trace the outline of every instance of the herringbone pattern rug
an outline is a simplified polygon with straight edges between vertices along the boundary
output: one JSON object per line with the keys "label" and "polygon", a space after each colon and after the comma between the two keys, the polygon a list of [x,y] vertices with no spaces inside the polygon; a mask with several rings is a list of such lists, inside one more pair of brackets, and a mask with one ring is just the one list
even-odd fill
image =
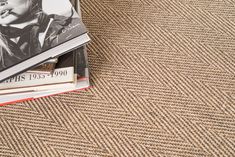
{"label": "herringbone pattern rug", "polygon": [[122,157],[183,156],[187,157],[194,156],[222,156],[235,157],[235,0],[111,0],[82,0],[82,9],[84,21],[88,27],[92,38],[88,51],[93,88],[86,91],[70,93],[7,106],[0,108],[0,156],[13,157],[58,157],[62,156],[91,157]]}

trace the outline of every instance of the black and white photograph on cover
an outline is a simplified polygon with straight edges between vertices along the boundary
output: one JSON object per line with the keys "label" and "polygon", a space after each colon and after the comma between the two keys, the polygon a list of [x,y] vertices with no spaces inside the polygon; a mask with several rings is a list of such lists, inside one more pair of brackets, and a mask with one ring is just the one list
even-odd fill
{"label": "black and white photograph on cover", "polygon": [[72,7],[69,1],[65,0],[59,2],[50,0],[0,0],[0,71],[4,70],[4,69],[20,62],[26,59],[36,55],[53,47],[67,40],[74,38],[79,32],[84,31],[80,29],[81,25],[81,21],[80,17],[76,14],[74,14],[75,11]]}

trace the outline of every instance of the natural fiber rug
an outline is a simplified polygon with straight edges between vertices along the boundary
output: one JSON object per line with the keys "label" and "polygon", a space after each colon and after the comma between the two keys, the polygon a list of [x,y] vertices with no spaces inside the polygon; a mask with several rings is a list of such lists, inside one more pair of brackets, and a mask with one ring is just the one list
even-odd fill
{"label": "natural fiber rug", "polygon": [[83,156],[94,157],[118,156],[123,157],[168,156],[226,156],[230,157],[235,156],[235,0],[229,0],[109,0],[82,0],[82,10],[85,23],[88,27],[92,40],[89,46],[89,59],[93,88],[86,91],[70,93],[7,106],[0,108],[0,156],[35,157]]}

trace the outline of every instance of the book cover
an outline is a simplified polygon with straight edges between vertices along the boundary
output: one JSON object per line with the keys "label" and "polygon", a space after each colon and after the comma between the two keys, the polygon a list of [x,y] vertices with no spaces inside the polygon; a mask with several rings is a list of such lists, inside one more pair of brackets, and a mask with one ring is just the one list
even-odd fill
{"label": "book cover", "polygon": [[[54,58],[52,59],[51,59],[47,61],[42,64],[35,67],[27,71],[27,72],[36,73],[52,73],[55,68],[55,66],[58,60],[58,58]],[[80,18],[81,16],[80,4],[79,0],[70,0],[71,3],[77,12],[79,16]]]}
{"label": "book cover", "polygon": [[1,3],[0,14],[0,81],[1,81],[11,76],[21,72],[39,64],[51,58],[58,56],[86,43],[90,40],[86,34],[87,30],[81,20],[81,18],[76,12],[68,0],[63,0],[57,1],[55,6],[55,1],[49,0],[5,0],[0,2]]}

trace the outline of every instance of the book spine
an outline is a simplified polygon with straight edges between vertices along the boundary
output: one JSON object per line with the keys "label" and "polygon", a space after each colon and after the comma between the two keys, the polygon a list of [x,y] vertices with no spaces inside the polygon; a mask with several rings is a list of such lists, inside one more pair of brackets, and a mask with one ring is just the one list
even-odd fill
{"label": "book spine", "polygon": [[[4,81],[5,82],[0,83],[0,89],[2,90],[7,89],[21,88],[35,86],[50,84],[53,84],[66,82],[70,82],[74,81],[74,67],[69,67],[65,68],[55,69],[55,71],[54,72],[50,74],[36,73],[24,73],[13,77],[9,79]],[[1,91],[0,92],[1,94]]]}

